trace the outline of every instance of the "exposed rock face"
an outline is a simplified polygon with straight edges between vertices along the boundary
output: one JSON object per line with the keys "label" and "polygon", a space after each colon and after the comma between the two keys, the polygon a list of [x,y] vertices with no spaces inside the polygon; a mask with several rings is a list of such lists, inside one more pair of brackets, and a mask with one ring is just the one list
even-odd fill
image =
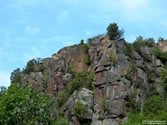
{"label": "exposed rock face", "polygon": [[167,40],[162,41],[158,42],[158,46],[163,52],[167,52]]}
{"label": "exposed rock face", "polygon": [[74,125],[79,124],[79,121],[75,115],[74,107],[77,102],[79,101],[84,105],[87,107],[87,108],[83,115],[83,120],[88,120],[92,121],[93,113],[93,92],[85,88],[83,88],[79,91],[75,91],[64,105],[63,108],[65,114],[65,118],[69,119],[70,121],[70,125]]}
{"label": "exposed rock face", "polygon": [[[78,45],[67,47],[62,49],[56,54],[54,54],[52,58],[47,58],[42,60],[42,65],[44,66],[44,70],[41,72],[31,72],[25,75],[21,79],[21,84],[31,84],[36,87],[42,88],[44,91],[48,91],[50,96],[56,97],[60,90],[63,90],[65,85],[70,83],[68,82],[73,79],[74,76],[72,72],[81,72],[85,71],[90,72],[94,72],[95,77],[93,82],[94,90],[95,91],[91,91],[85,88],[80,89],[79,91],[75,91],[70,97],[63,107],[64,115],[69,121],[71,125],[82,125],[83,123],[77,117],[74,112],[74,105],[80,100],[82,104],[86,105],[87,107],[83,120],[87,120],[93,125],[119,125],[123,121],[127,120],[126,113],[129,107],[125,104],[132,96],[135,101],[135,105],[137,105],[142,109],[142,102],[150,93],[150,91],[153,87],[152,83],[159,80],[156,78],[157,74],[161,69],[165,65],[156,57],[151,48],[147,47],[141,47],[138,52],[134,50],[130,54],[130,56],[125,55],[125,51],[127,48],[127,43],[123,40],[117,41],[113,41],[109,40],[107,36],[99,36],[94,43],[88,50]],[[162,87],[156,85],[156,90],[159,95],[162,95],[164,91]],[[165,52],[167,52],[166,43],[159,43],[158,46]],[[90,57],[90,65],[85,64],[86,57]],[[38,70],[38,64],[37,67]]]}

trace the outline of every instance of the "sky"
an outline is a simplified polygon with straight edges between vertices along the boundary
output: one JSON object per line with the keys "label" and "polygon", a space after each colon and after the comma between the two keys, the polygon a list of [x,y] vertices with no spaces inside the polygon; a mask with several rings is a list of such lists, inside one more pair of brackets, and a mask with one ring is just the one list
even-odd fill
{"label": "sky", "polygon": [[133,42],[137,36],[141,35],[145,38],[152,37],[156,40],[160,37],[167,38],[167,13],[166,9],[167,1],[165,0],[0,0],[0,86],[4,86],[8,87],[10,84],[10,74],[14,69],[19,68],[24,68],[29,60],[37,57],[44,58],[49,57],[63,47],[79,43],[81,39],[87,40],[89,38],[101,34],[106,33],[106,29],[109,24],[115,22],[119,25],[120,29],[125,29],[124,37],[127,42]]}

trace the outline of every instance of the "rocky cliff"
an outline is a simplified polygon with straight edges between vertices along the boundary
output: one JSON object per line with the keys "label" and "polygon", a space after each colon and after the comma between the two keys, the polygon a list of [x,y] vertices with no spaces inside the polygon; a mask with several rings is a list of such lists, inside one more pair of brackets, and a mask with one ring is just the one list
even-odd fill
{"label": "rocky cliff", "polygon": [[[17,78],[17,82],[24,84],[31,84],[35,87],[40,88],[45,92],[47,92],[56,100],[53,112],[53,117],[58,116],[61,109],[61,114],[69,121],[70,125],[82,125],[86,124],[97,125],[118,125],[127,121],[127,113],[136,110],[143,112],[144,100],[154,93],[161,96],[165,91],[165,89],[157,83],[161,81],[159,74],[166,63],[153,51],[157,48],[165,48],[162,43],[157,45],[155,44],[151,45],[143,44],[137,47],[130,44],[123,40],[109,40],[108,36],[103,35],[93,39],[89,39],[89,43],[85,44],[84,43],[77,45],[66,47],[62,49],[52,56],[52,58],[46,58],[34,63],[33,61],[25,68],[26,72],[16,73],[19,78]],[[13,76],[12,82],[16,82],[16,78]],[[31,65],[33,70],[27,70]],[[163,49],[164,52],[166,49]]]}

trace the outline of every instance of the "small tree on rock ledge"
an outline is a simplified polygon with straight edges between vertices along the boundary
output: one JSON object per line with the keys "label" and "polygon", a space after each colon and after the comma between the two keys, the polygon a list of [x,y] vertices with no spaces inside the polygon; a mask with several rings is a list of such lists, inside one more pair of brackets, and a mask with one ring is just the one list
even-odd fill
{"label": "small tree on rock ledge", "polygon": [[107,35],[108,35],[110,40],[118,40],[122,39],[124,31],[123,30],[119,30],[119,28],[117,24],[118,23],[112,23],[107,27],[106,31],[107,29]]}

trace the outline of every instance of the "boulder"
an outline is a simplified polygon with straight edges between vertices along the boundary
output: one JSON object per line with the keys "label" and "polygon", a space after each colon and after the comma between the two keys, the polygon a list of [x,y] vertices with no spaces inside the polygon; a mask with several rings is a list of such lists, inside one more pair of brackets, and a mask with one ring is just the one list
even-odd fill
{"label": "boulder", "polygon": [[[68,101],[64,104],[63,109],[65,116],[65,118],[69,119],[70,121],[72,120],[75,124],[76,122],[76,121],[75,121],[72,119],[71,119],[73,115],[75,117],[76,117],[74,112],[74,108],[75,104],[79,101],[87,107],[86,111],[85,112],[83,120],[84,119],[89,119],[91,120],[93,116],[93,92],[85,88],[83,88],[79,91],[75,91],[70,97]],[[78,122],[80,121],[77,121],[77,123]]]}

